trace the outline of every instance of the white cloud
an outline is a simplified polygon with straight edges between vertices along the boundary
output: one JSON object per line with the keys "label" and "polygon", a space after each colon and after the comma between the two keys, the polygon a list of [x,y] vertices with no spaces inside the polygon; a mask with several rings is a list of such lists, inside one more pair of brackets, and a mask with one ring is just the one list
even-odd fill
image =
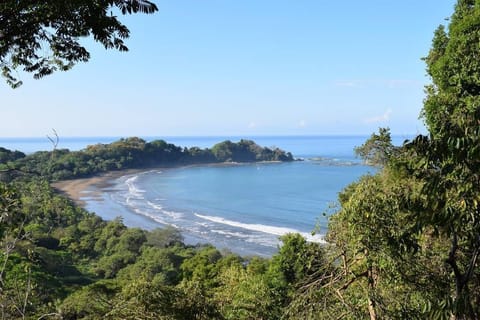
{"label": "white cloud", "polygon": [[336,81],[334,85],[338,87],[356,88],[361,87],[362,87],[360,81]]}
{"label": "white cloud", "polygon": [[357,80],[342,80],[334,82],[334,86],[338,87],[349,88],[360,88],[377,87],[393,89],[414,88],[414,87],[423,86],[423,85],[420,81],[409,79],[359,79]]}
{"label": "white cloud", "polygon": [[253,128],[257,127],[257,124],[255,122],[251,121],[248,125],[248,128]]}
{"label": "white cloud", "polygon": [[387,122],[390,120],[390,115],[392,114],[392,110],[393,109],[389,108],[381,115],[376,116],[364,119],[364,123],[368,123],[368,124],[372,123],[376,123]]}
{"label": "white cloud", "polygon": [[306,120],[301,120],[297,123],[297,127],[303,128],[307,126],[307,124]]}

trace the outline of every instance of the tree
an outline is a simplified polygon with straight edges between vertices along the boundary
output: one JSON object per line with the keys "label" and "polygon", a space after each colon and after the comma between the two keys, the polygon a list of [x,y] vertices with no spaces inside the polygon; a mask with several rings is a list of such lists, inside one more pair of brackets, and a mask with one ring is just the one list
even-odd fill
{"label": "tree", "polygon": [[77,62],[87,62],[91,55],[78,39],[92,35],[94,40],[100,43],[107,49],[116,49],[120,51],[129,50],[123,40],[129,37],[129,29],[120,22],[114,13],[119,11],[123,14],[142,13],[150,14],[158,10],[155,4],[146,0],[109,0],[91,1],[87,0],[69,1],[54,0],[46,1],[16,0],[5,0],[0,5],[0,66],[3,76],[8,84],[14,88],[22,84],[13,73],[20,67],[24,71],[33,73],[33,78],[38,79],[50,74],[57,70],[64,71],[71,69]]}
{"label": "tree", "polygon": [[147,243],[145,244],[152,246],[160,248],[165,248],[171,246],[183,244],[183,237],[179,229],[171,226],[167,226],[163,228],[156,228],[146,233]]}
{"label": "tree", "polygon": [[13,151],[0,147],[0,164],[2,164],[6,163],[10,161],[14,161],[25,157],[25,154],[19,151]]}
{"label": "tree", "polygon": [[331,218],[327,239],[332,244],[338,260],[334,280],[326,286],[336,299],[354,312],[361,312],[355,316],[359,318],[362,313],[372,319],[395,318],[419,319],[429,317],[429,306],[439,309],[438,294],[444,290],[441,279],[444,275],[440,270],[443,262],[431,257],[432,252],[442,255],[428,242],[431,238],[424,228],[417,233],[418,221],[414,218],[415,208],[421,207],[423,197],[421,186],[414,178],[401,175],[388,167],[373,176],[365,176],[344,190],[340,195],[341,209]]}
{"label": "tree", "polygon": [[431,49],[426,59],[427,69],[433,83],[426,87],[427,95],[422,113],[429,130],[429,136],[419,136],[406,147],[406,155],[400,160],[407,172],[423,183],[423,193],[426,197],[426,207],[415,217],[423,228],[432,228],[435,234],[449,239],[450,245],[444,260],[453,275],[451,289],[444,301],[445,309],[451,313],[452,318],[463,319],[480,317],[479,303],[480,299],[479,289],[480,277],[479,267],[480,247],[480,105],[480,66],[478,58],[480,54],[480,2],[473,0],[458,0],[448,28],[441,26],[436,30]]}
{"label": "tree", "polygon": [[250,272],[239,263],[230,266],[222,270],[218,276],[220,280],[221,284],[215,292],[215,303],[220,309],[225,319],[276,319],[280,318],[280,310],[281,304],[277,301],[275,291],[270,285],[268,276],[264,273],[258,273]]}
{"label": "tree", "polygon": [[307,242],[303,236],[297,233],[290,233],[280,237],[282,243],[278,253],[272,259],[272,265],[278,265],[277,269],[281,272],[286,282],[293,285],[302,280],[308,275],[318,268],[323,262],[323,251],[319,243]]}
{"label": "tree", "polygon": [[398,150],[391,142],[391,136],[389,128],[379,128],[379,134],[374,133],[363,145],[355,148],[355,154],[363,159],[367,164],[375,166],[383,166],[395,155]]}
{"label": "tree", "polygon": [[[363,157],[382,165],[384,169],[374,176],[364,178],[340,195],[341,209],[331,219],[328,238],[338,253],[336,260],[339,272],[333,274],[334,283],[325,283],[326,276],[320,275],[316,286],[323,295],[315,300],[324,299],[331,306],[339,305],[331,297],[337,295],[344,306],[361,312],[355,317],[384,318],[478,319],[480,315],[480,261],[480,64],[480,0],[459,0],[448,27],[441,26],[436,30],[430,52],[425,59],[432,84],[426,87],[427,95],[422,113],[429,131],[429,136],[420,136],[398,148],[392,148],[388,130],[381,130],[356,151]],[[338,318],[338,310],[332,310]]]}
{"label": "tree", "polygon": [[141,278],[134,280],[123,288],[121,292],[113,299],[111,309],[105,316],[106,319],[183,319],[178,316],[175,304],[178,294],[173,288],[150,282]]}
{"label": "tree", "polygon": [[115,281],[109,280],[100,280],[90,285],[80,288],[67,297],[59,306],[59,313],[62,319],[93,319],[104,318],[107,313],[112,310],[112,305],[111,301],[121,289]]}

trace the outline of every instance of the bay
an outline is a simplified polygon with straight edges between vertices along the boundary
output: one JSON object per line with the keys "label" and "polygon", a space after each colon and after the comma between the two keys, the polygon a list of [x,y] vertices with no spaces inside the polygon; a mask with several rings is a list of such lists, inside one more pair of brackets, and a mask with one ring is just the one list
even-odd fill
{"label": "bay", "polygon": [[[328,226],[328,218],[335,210],[338,194],[343,188],[363,175],[376,170],[364,164],[354,156],[353,148],[363,143],[367,137],[325,136],[309,137],[253,137],[257,143],[264,146],[279,147],[293,153],[295,157],[304,160],[287,163],[269,163],[193,166],[177,168],[152,170],[119,178],[114,181],[112,186],[102,189],[98,198],[98,190],[90,190],[97,196],[91,197],[86,196],[87,208],[108,219],[121,215],[127,225],[149,229],[169,225],[180,229],[188,244],[210,243],[220,248],[244,255],[270,256],[276,252],[280,244],[279,237],[290,232],[299,232],[310,241],[322,242]],[[167,141],[183,146],[210,147],[214,144],[225,139],[240,140],[229,137],[178,137]]]}
{"label": "bay", "polygon": [[[83,196],[87,209],[108,220],[121,216],[127,226],[149,229],[170,225],[179,228],[188,244],[207,243],[244,255],[272,256],[278,249],[280,236],[290,232],[299,232],[310,241],[322,242],[328,226],[328,218],[335,210],[338,193],[345,187],[363,175],[376,171],[372,167],[366,166],[354,156],[354,147],[362,144],[367,136],[262,136],[258,137],[146,137],[147,141],[161,138],[176,145],[188,147],[197,146],[205,148],[227,139],[237,142],[241,138],[252,139],[262,146],[277,147],[292,152],[295,157],[304,160],[287,163],[268,163],[194,166],[165,169],[157,169],[117,178],[107,186],[92,186]],[[28,153],[44,149],[49,144],[39,138],[31,139],[24,138],[18,139],[0,139],[0,145],[20,150]],[[119,138],[113,137],[90,137],[86,138],[62,138],[58,147],[72,150],[80,150],[91,144],[112,142]],[[395,136],[394,143],[399,144],[408,137]]]}

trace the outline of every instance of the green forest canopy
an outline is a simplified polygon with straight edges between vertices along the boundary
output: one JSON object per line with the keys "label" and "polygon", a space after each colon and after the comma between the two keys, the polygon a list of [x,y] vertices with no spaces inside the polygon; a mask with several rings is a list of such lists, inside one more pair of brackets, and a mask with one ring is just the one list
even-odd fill
{"label": "green forest canopy", "polygon": [[129,37],[128,27],[124,26],[115,14],[123,14],[141,13],[150,14],[159,10],[153,2],[145,0],[101,0],[93,1],[87,0],[65,1],[60,0],[40,1],[16,0],[5,0],[0,3],[0,68],[3,76],[8,84],[15,88],[21,85],[21,81],[14,76],[16,70],[20,68],[24,71],[33,73],[35,79],[41,78],[58,70],[66,71],[72,68],[76,63],[89,61],[90,52],[81,44],[80,39],[91,36],[95,41],[100,43],[107,49],[116,49],[120,51],[129,51],[123,40]]}
{"label": "green forest canopy", "polygon": [[3,179],[9,179],[8,173],[17,174],[23,172],[34,174],[53,180],[77,178],[114,170],[195,164],[227,162],[287,161],[293,161],[294,159],[291,153],[275,148],[262,147],[250,140],[243,139],[235,143],[228,140],[218,143],[211,148],[202,149],[197,147],[183,148],[162,140],[156,140],[148,142],[140,138],[131,137],[121,139],[109,144],[98,144],[89,146],[83,150],[72,152],[66,149],[56,149],[52,151],[40,151],[27,156],[20,152],[0,149],[0,171],[4,169]]}
{"label": "green forest canopy", "polygon": [[[282,238],[283,244],[272,258],[241,257],[206,246],[185,246],[178,231],[170,228],[150,231],[125,227],[120,219],[107,222],[84,210],[52,191],[48,181],[40,175],[25,174],[11,182],[0,184],[0,237],[2,251],[0,265],[0,314],[3,318],[44,319],[403,319],[480,319],[480,125],[480,0],[458,0],[448,26],[441,26],[436,30],[430,51],[425,59],[432,82],[428,87],[422,115],[429,131],[398,148],[391,147],[388,129],[373,135],[358,151],[383,167],[375,174],[365,176],[348,186],[339,196],[339,209],[330,218],[326,246],[307,242],[299,235],[290,234]],[[227,143],[210,152],[223,159],[233,159]],[[63,151],[45,154],[45,163],[56,164]],[[9,164],[26,159],[17,159],[7,160]]]}

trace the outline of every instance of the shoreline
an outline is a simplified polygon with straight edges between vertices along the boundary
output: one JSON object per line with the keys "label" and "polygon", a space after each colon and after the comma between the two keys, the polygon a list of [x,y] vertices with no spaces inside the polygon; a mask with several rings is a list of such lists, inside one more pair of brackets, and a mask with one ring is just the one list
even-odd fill
{"label": "shoreline", "polygon": [[[184,244],[195,245],[202,243],[209,243],[218,248],[229,250],[243,256],[251,255],[268,257],[276,253],[278,238],[283,232],[276,229],[272,232],[270,227],[278,227],[275,223],[264,222],[260,231],[257,222],[246,222],[238,219],[228,220],[221,215],[213,217],[213,222],[228,225],[221,227],[210,227],[201,222],[212,218],[204,213],[204,217],[198,218],[195,209],[178,210],[165,204],[157,207],[145,202],[139,205],[135,194],[133,203],[123,202],[138,189],[127,180],[138,175],[159,170],[163,173],[167,171],[173,171],[196,167],[213,167],[222,168],[250,166],[254,168],[260,166],[268,167],[284,162],[260,162],[240,163],[230,162],[228,163],[210,163],[152,167],[137,169],[130,169],[111,171],[84,178],[79,178],[54,182],[50,184],[55,191],[67,198],[77,206],[97,215],[105,221],[110,221],[119,217],[127,227],[138,228],[150,230],[170,224],[179,229],[184,237]],[[300,227],[292,229],[301,234],[306,238],[310,238],[310,229],[306,230]],[[316,237],[309,241],[322,242],[324,240]],[[149,206],[154,208],[154,213],[148,211]],[[174,215],[181,211],[179,217]],[[237,227],[243,230],[237,232]],[[226,228],[226,232],[219,232]],[[274,173],[277,169],[272,169]],[[192,229],[193,224],[196,228]],[[208,232],[208,236],[204,235]]]}
{"label": "shoreline", "polygon": [[66,196],[77,205],[85,209],[86,201],[81,198],[88,197],[92,198],[101,197],[102,192],[101,190],[113,185],[113,180],[117,179],[124,176],[145,172],[152,170],[161,170],[185,168],[199,166],[203,166],[207,167],[212,166],[224,167],[229,166],[267,164],[280,164],[285,162],[279,161],[260,161],[256,162],[233,162],[211,163],[206,163],[179,165],[152,167],[134,169],[127,169],[102,173],[84,178],[77,178],[52,182],[49,184],[58,192]]}
{"label": "shoreline", "polygon": [[113,185],[113,180],[124,176],[146,171],[143,169],[124,169],[126,170],[112,171],[85,178],[78,178],[53,182],[50,185],[58,192],[66,196],[77,205],[85,209],[86,201],[81,199],[87,196],[90,197],[100,197],[102,189]]}

